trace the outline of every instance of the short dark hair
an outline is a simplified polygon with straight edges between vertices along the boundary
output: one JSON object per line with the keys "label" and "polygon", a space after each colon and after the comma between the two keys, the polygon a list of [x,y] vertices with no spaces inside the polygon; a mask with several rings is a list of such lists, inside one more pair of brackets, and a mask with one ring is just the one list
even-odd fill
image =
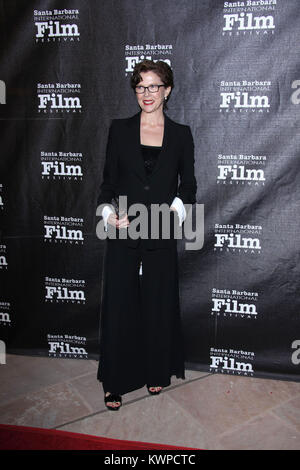
{"label": "short dark hair", "polygon": [[134,91],[136,86],[142,81],[141,72],[147,72],[152,71],[158,75],[162,81],[165,87],[171,87],[171,91],[168,96],[164,103],[164,108],[168,109],[167,108],[166,104],[169,98],[174,87],[173,72],[170,66],[166,62],[162,61],[157,61],[155,62],[151,60],[145,59],[135,65],[131,79],[131,86]]}

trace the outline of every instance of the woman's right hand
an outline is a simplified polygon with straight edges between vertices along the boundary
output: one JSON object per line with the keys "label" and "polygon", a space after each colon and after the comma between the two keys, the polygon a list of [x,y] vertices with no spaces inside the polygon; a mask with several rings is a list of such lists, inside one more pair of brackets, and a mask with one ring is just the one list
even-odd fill
{"label": "woman's right hand", "polygon": [[117,215],[113,213],[108,217],[107,222],[119,229],[120,228],[126,227],[129,226],[129,221],[127,215],[128,214],[126,214],[119,219]]}

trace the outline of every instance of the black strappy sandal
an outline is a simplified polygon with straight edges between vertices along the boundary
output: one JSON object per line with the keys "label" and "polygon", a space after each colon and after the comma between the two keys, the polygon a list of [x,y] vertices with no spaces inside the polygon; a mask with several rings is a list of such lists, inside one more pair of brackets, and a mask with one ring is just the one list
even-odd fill
{"label": "black strappy sandal", "polygon": [[161,390],[157,391],[151,391],[150,388],[154,388],[159,387],[161,386],[149,386],[147,385],[148,392],[152,395],[156,395],[160,394],[163,388],[162,386]]}
{"label": "black strappy sandal", "polygon": [[[112,393],[109,394],[111,395],[105,396],[104,395],[104,400],[106,407],[110,410],[114,411],[119,410],[122,405],[122,398],[120,395]],[[120,405],[115,407],[107,404],[108,402],[112,402],[114,403],[119,402],[120,404]]]}

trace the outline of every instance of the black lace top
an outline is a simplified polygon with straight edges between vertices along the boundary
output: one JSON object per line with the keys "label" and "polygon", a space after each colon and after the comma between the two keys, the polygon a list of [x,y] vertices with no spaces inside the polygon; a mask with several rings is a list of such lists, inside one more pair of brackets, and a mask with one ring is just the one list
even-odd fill
{"label": "black lace top", "polygon": [[141,149],[144,160],[145,168],[148,175],[152,173],[153,170],[157,160],[159,154],[161,150],[161,147],[144,145],[141,144]]}

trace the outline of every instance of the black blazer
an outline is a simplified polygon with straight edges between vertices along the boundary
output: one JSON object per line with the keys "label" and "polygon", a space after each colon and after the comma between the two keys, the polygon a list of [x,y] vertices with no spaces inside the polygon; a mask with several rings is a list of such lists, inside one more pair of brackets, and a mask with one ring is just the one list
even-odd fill
{"label": "black blazer", "polygon": [[[186,204],[194,204],[196,200],[197,185],[194,173],[194,145],[190,127],[174,122],[165,114],[165,124],[162,148],[152,173],[149,177],[146,172],[140,146],[140,125],[141,111],[132,117],[125,119],[114,119],[109,130],[105,164],[103,174],[103,179],[97,201],[97,206],[104,203],[110,204],[114,196],[127,195],[127,207],[135,203],[143,203],[149,208],[151,203],[161,204],[166,203],[170,206],[173,200],[177,195]],[[142,241],[150,248],[168,247],[173,240],[149,239]],[[134,240],[128,237],[126,243],[130,246],[137,246],[139,240]],[[170,211],[174,216],[174,220],[178,219],[177,213]],[[129,216],[129,221],[133,220],[136,216]],[[178,186],[178,175],[181,181]]]}

